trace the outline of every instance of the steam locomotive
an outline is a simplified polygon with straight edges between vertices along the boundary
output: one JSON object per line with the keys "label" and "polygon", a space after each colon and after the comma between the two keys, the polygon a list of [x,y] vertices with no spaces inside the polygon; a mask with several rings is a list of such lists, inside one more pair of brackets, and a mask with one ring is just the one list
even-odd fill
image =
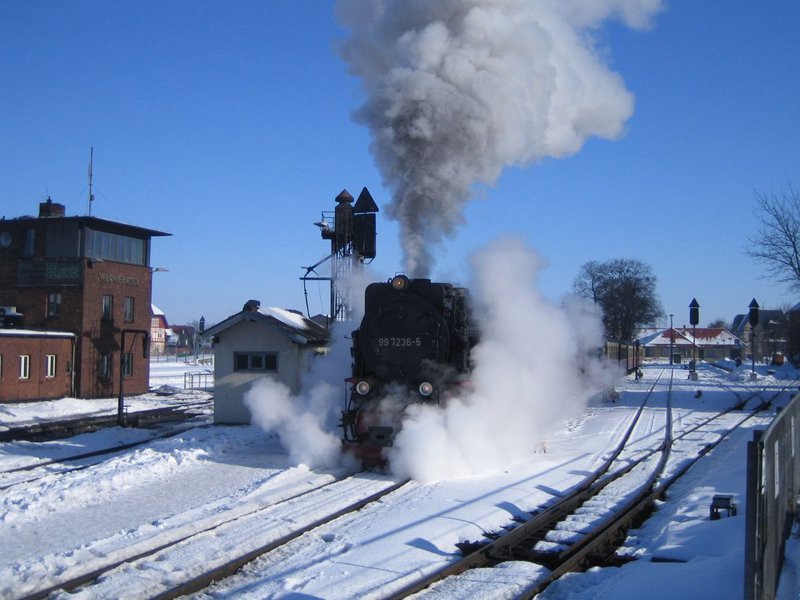
{"label": "steam locomotive", "polygon": [[365,313],[359,328],[352,333],[352,375],[348,380],[350,387],[346,408],[342,413],[341,423],[344,445],[366,463],[381,463],[382,449],[391,445],[407,406],[416,402],[439,403],[464,382],[470,369],[470,352],[476,341],[471,321],[467,290],[447,283],[437,283],[427,279],[410,279],[404,275],[397,275],[387,282],[370,284],[365,290]]}

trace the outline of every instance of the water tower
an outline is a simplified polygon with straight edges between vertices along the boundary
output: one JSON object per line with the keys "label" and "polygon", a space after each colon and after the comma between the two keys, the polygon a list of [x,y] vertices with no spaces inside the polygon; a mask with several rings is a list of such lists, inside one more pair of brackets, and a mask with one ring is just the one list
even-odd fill
{"label": "water tower", "polygon": [[[306,281],[330,281],[330,322],[349,320],[351,310],[348,286],[346,282],[353,270],[359,268],[366,261],[371,261],[376,255],[376,214],[379,210],[368,189],[364,187],[354,205],[352,196],[344,189],[335,199],[337,203],[334,211],[323,211],[321,220],[313,224],[320,228],[322,238],[331,242],[330,254],[306,269],[306,275],[300,278],[304,283],[304,291],[306,295],[306,308],[309,313],[306,286]],[[327,260],[331,261],[331,277],[310,276],[316,268]]]}

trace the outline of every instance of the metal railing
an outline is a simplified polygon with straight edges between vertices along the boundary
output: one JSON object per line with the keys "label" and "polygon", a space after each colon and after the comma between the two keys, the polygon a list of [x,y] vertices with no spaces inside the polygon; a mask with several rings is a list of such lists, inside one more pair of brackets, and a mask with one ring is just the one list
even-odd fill
{"label": "metal railing", "polygon": [[785,543],[791,531],[797,505],[800,479],[800,433],[800,394],[780,412],[766,431],[755,431],[753,441],[747,443],[747,481],[744,600],[771,600],[775,598],[784,559]]}
{"label": "metal railing", "polygon": [[184,374],[184,389],[190,389],[209,390],[214,388],[214,373],[209,370],[202,370],[204,371],[186,372]]}

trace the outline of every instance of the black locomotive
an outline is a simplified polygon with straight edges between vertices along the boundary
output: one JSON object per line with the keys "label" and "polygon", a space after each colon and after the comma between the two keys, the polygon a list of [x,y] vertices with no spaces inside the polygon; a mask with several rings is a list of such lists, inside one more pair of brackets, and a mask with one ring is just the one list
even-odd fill
{"label": "black locomotive", "polygon": [[347,405],[342,414],[343,442],[366,462],[379,456],[383,447],[390,446],[400,424],[405,407],[414,402],[438,403],[463,382],[470,368],[470,352],[475,340],[471,324],[467,290],[447,283],[438,283],[425,279],[410,279],[404,275],[397,275],[385,283],[371,283],[365,291],[365,313],[359,328],[352,333],[352,348],[353,368]]}

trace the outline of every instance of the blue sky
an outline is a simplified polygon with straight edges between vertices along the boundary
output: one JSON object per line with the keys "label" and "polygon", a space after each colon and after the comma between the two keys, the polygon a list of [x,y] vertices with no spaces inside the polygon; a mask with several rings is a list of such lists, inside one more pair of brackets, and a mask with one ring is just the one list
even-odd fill
{"label": "blue sky", "polygon": [[[380,207],[392,198],[369,151],[370,132],[351,115],[366,100],[359,79],[351,75],[335,47],[348,33],[337,21],[334,3],[291,0],[263,2],[130,2],[4,0],[0,8],[0,215],[8,218],[34,213],[47,196],[66,205],[68,215],[86,214],[88,149],[94,147],[95,216],[167,231],[174,235],[154,240],[151,264],[169,269],[154,276],[154,301],[175,325],[204,317],[211,324],[237,312],[250,297],[269,305],[305,310],[300,268],[324,257],[329,249],[312,223],[335,206],[334,198],[344,187],[355,196],[366,185]],[[588,261],[635,257],[652,266],[665,312],[675,314],[676,326],[688,321],[688,304],[697,297],[702,324],[744,312],[754,296],[763,307],[779,307],[800,300],[783,285],[761,278],[764,269],[744,254],[748,237],[756,233],[754,193],[782,193],[790,184],[800,188],[800,4],[792,0],[755,4],[739,0],[727,3],[670,2],[645,32],[611,20],[593,34],[599,51],[635,98],[635,107],[620,140],[590,139],[574,156],[506,169],[494,186],[479,186],[465,209],[465,223],[437,249],[433,279],[467,281],[467,258],[501,235],[520,235],[546,263],[537,278],[542,294],[556,301],[569,290],[581,266]],[[370,267],[380,280],[403,269],[398,226],[382,209],[378,219],[378,255]],[[326,312],[328,294],[322,283],[308,286],[311,313]]]}

